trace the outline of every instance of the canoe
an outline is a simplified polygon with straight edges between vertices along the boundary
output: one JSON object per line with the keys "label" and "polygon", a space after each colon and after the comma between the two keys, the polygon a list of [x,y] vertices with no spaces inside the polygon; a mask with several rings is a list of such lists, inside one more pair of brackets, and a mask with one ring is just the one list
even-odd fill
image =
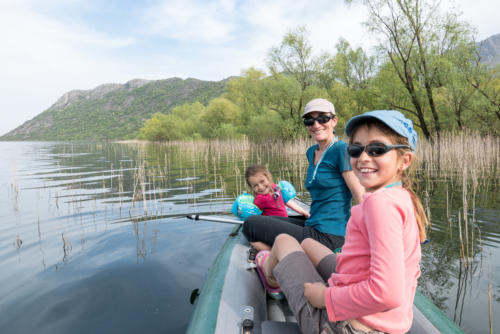
{"label": "canoe", "polygon": [[[294,316],[289,309],[286,300],[278,301],[271,299],[267,296],[253,264],[248,263],[248,256],[249,244],[241,232],[241,225],[236,225],[228,237],[213,263],[195,306],[186,334],[195,334],[260,333],[264,334],[301,333]],[[447,318],[445,314],[417,290],[413,307],[414,319],[411,329],[409,333],[416,334],[453,333],[464,333],[456,324]],[[229,224],[231,219],[226,219]]]}

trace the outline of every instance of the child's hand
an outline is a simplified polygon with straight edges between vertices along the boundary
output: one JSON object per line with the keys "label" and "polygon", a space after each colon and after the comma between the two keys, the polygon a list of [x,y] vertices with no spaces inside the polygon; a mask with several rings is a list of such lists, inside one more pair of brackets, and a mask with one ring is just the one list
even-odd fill
{"label": "child's hand", "polygon": [[307,218],[311,218],[309,217],[311,216],[309,212],[304,212],[304,216]]}
{"label": "child's hand", "polygon": [[326,307],[325,304],[324,296],[326,288],[325,284],[318,282],[314,283],[304,283],[304,293],[306,298],[311,305],[315,307],[320,309],[324,309]]}

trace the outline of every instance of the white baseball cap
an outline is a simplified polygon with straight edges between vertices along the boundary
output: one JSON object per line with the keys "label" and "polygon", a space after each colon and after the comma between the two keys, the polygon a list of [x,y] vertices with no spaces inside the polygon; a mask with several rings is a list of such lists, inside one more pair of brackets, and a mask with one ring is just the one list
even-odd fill
{"label": "white baseball cap", "polygon": [[323,98],[318,98],[312,100],[307,103],[304,109],[304,112],[302,116],[303,117],[310,113],[315,112],[331,113],[331,114],[335,115],[335,109],[333,104],[329,101]]}

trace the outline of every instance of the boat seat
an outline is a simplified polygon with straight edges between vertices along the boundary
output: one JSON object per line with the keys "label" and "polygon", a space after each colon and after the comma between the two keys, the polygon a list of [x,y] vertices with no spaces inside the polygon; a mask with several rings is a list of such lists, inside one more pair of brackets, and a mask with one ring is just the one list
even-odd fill
{"label": "boat seat", "polygon": [[266,321],[261,322],[261,333],[264,334],[301,334],[301,332],[297,323],[293,322]]}

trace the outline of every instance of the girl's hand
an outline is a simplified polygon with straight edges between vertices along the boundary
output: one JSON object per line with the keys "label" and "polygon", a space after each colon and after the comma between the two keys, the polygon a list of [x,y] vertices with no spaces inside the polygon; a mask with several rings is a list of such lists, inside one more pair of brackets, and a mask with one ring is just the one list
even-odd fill
{"label": "girl's hand", "polygon": [[326,288],[325,284],[318,282],[314,283],[304,283],[304,293],[306,298],[311,305],[315,307],[320,309],[324,309],[326,307],[325,304],[324,296]]}
{"label": "girl's hand", "polygon": [[304,216],[307,218],[311,218],[309,217],[311,216],[309,212],[304,212]]}

